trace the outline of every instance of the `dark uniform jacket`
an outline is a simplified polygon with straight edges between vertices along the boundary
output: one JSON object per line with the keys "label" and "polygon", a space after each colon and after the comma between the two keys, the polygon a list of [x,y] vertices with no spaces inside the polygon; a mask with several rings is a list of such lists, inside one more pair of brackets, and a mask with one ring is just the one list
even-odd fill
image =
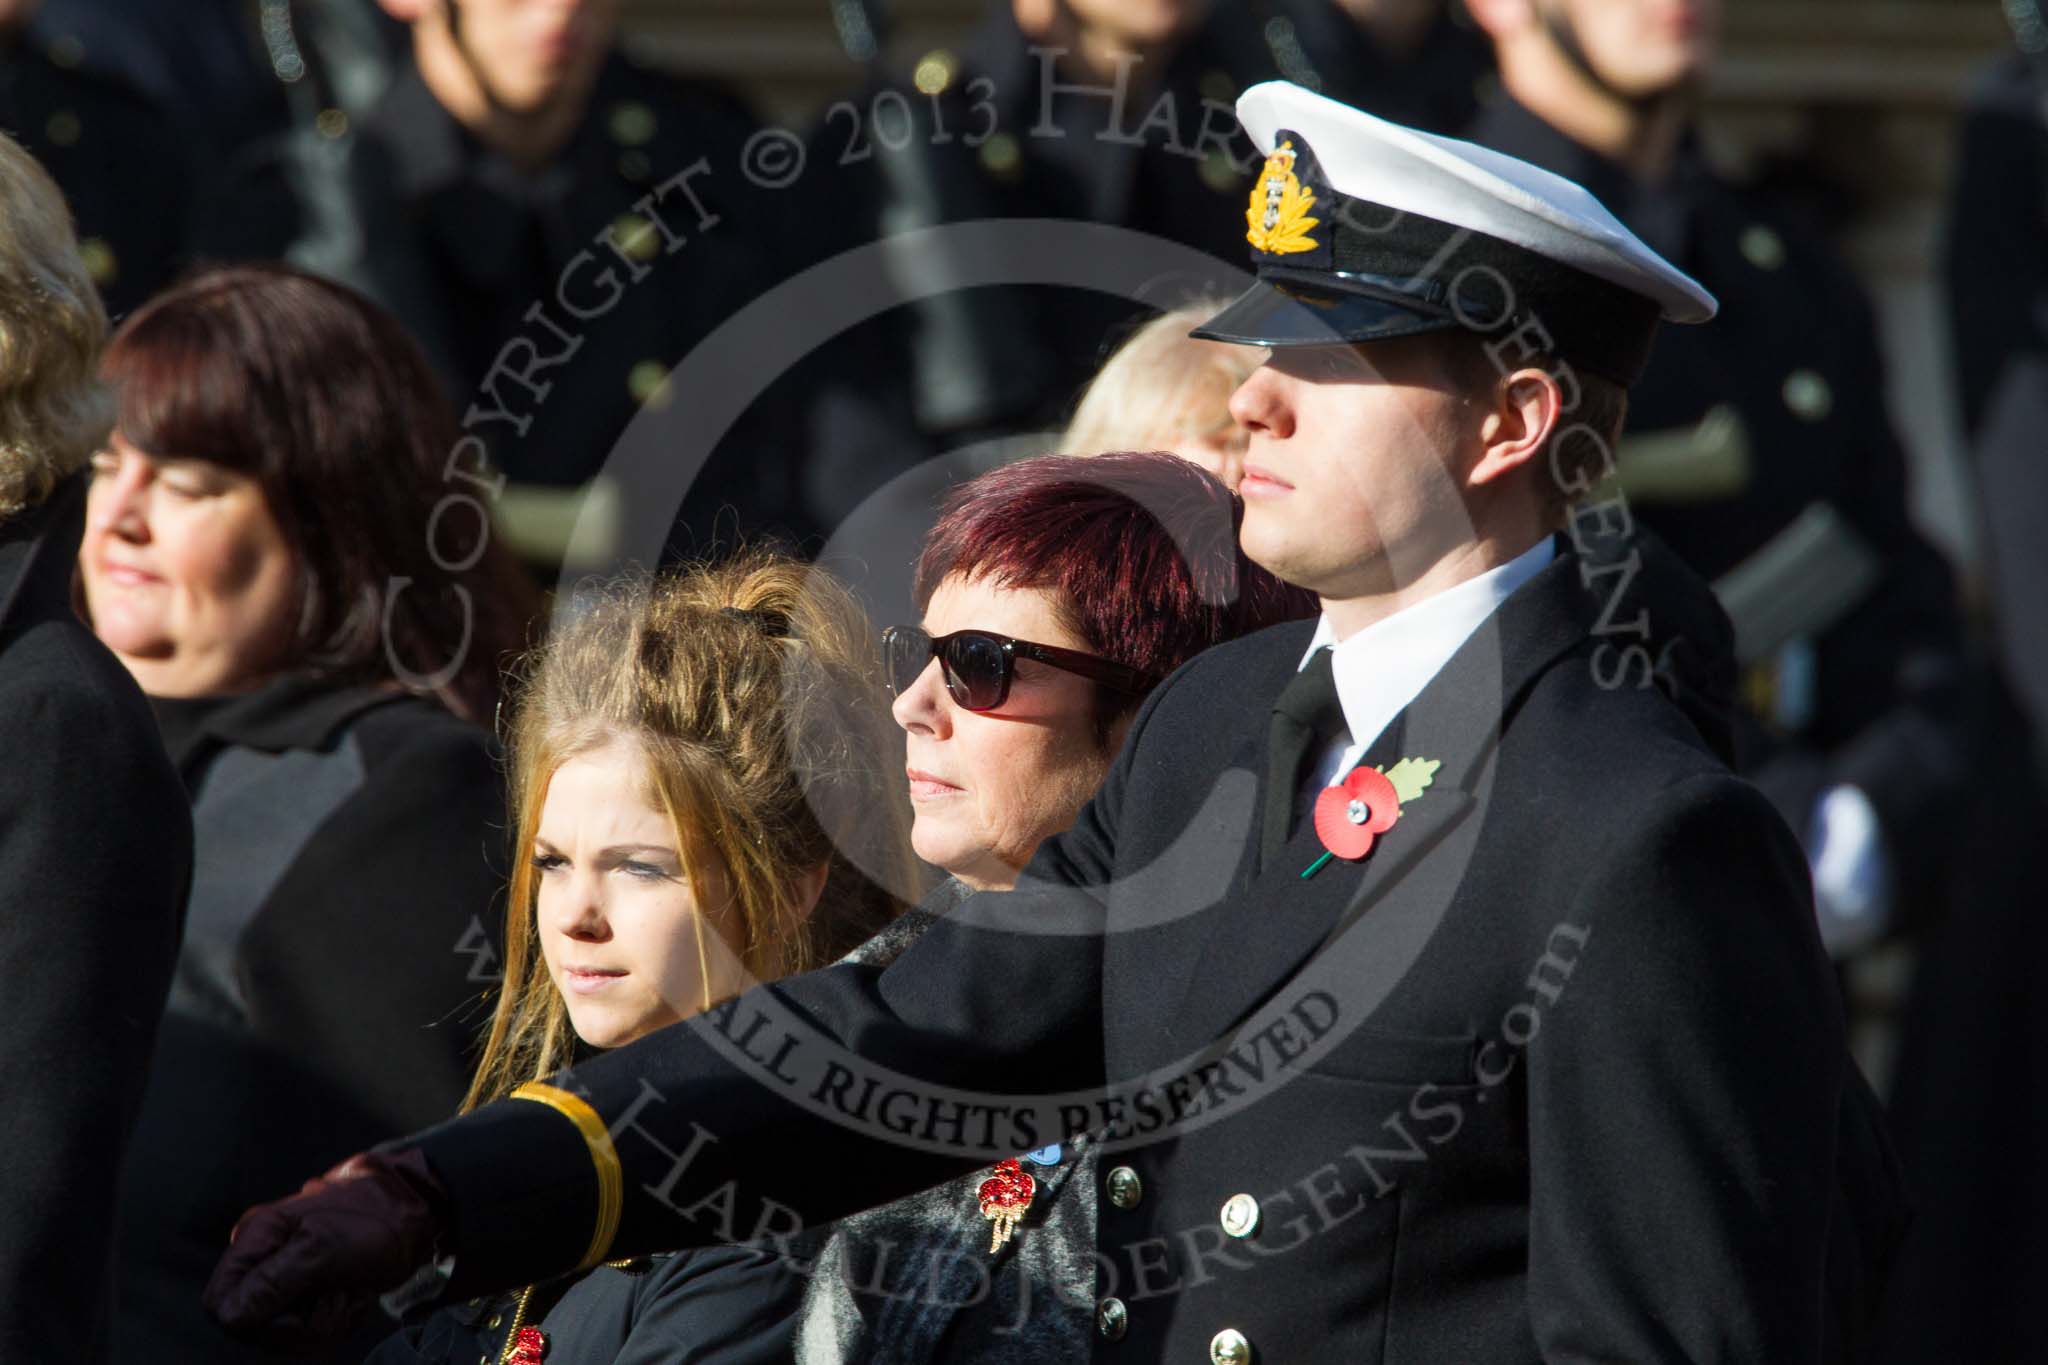
{"label": "dark uniform jacket", "polygon": [[1981,75],[1964,111],[1943,252],[1950,330],[1965,428],[1972,444],[1996,619],[2005,668],[2039,735],[2048,722],[2048,596],[2039,589],[2048,579],[2048,540],[2038,533],[2048,502],[2048,459],[2043,458],[2041,432],[2048,427],[2048,86],[2035,62],[2015,52]]}
{"label": "dark uniform jacket", "polygon": [[[813,522],[834,529],[867,494],[923,457],[1015,436],[1033,454],[1067,422],[1081,391],[1116,347],[1155,310],[1176,307],[1201,294],[1229,298],[1242,287],[1244,199],[1261,158],[1237,126],[1232,102],[1244,87],[1282,75],[1310,81],[1367,109],[1433,127],[1461,126],[1473,105],[1472,33],[1441,22],[1411,64],[1385,60],[1328,0],[1216,5],[1173,50],[1140,58],[1124,80],[1080,75],[1019,29],[1010,0],[990,0],[984,21],[958,52],[931,53],[916,71],[885,69],[863,90],[830,106],[812,136],[802,185],[816,230],[807,247],[827,255],[938,228],[915,249],[881,257],[877,266],[906,304],[824,348],[803,387],[812,398],[801,492]],[[1003,225],[997,238],[947,237],[943,229],[971,223]],[[1065,235],[1095,225],[1123,232]],[[962,289],[963,277],[996,287]]]}
{"label": "dark uniform jacket", "polygon": [[193,216],[192,182],[197,169],[164,111],[121,79],[90,66],[76,40],[50,37],[32,25],[9,47],[0,47],[0,126],[41,162],[64,192],[75,220],[81,255],[111,315],[118,319],[170,282],[185,263]]}
{"label": "dark uniform jacket", "polygon": [[1491,44],[1457,4],[1436,3],[1412,51],[1396,55],[1376,42],[1371,32],[1332,0],[1249,0],[1249,6],[1281,77],[1396,123],[1460,137],[1486,97],[1497,87]]}
{"label": "dark uniform jacket", "polygon": [[[1646,187],[1509,100],[1485,112],[1467,136],[1581,183],[1649,245],[1714,292],[1722,307],[1710,326],[1664,329],[1643,378],[1633,386],[1621,465],[1629,515],[1649,526],[1700,574],[1720,582],[1816,506],[1830,507],[1866,550],[1878,573],[1838,609],[1752,664],[1742,686],[1751,724],[1740,766],[1770,792],[1795,830],[1804,831],[1818,794],[1835,783],[1857,785],[1876,807],[1902,902],[1939,897],[1949,875],[1971,780],[1961,625],[1951,570],[1908,518],[1908,466],[1889,422],[1874,320],[1858,285],[1825,243],[1763,198],[1719,177],[1690,143],[1664,186]],[[1680,443],[1655,486],[1628,483],[1642,438],[1652,433]],[[1825,584],[1805,578],[1778,585],[1777,603],[1823,592]],[[1730,458],[1711,434],[1733,431],[1747,452]],[[1708,471],[1687,483],[1687,466]],[[1737,615],[1738,644],[1748,623]]]}
{"label": "dark uniform jacket", "polygon": [[291,0],[287,12],[232,0],[41,0],[35,23],[66,61],[118,78],[161,104],[200,163],[192,168],[203,181],[228,168],[239,150],[284,131],[305,105],[332,107],[336,100],[352,107],[352,97],[375,82],[374,71],[337,69],[335,35],[389,34],[400,27],[374,6],[351,0]]}
{"label": "dark uniform jacket", "polygon": [[[524,171],[477,142],[436,100],[411,63],[404,64],[363,127],[310,162],[292,145],[253,163],[204,234],[208,253],[229,258],[284,256],[357,287],[395,312],[435,358],[464,426],[514,481],[571,487],[596,476],[642,405],[659,410],[701,400],[664,389],[671,370],[733,313],[762,294],[785,267],[778,245],[785,204],[752,195],[740,158],[753,124],[740,104],[714,88],[658,74],[615,54],[601,67],[581,126],[548,166]],[[792,451],[761,427],[733,435],[691,486],[691,508],[703,507],[705,521],[729,503],[750,527],[779,521]]]}
{"label": "dark uniform jacket", "polygon": [[[932,1182],[936,1143],[1005,1152],[1098,1121],[1120,1138],[1143,1195],[1100,1208],[1097,1358],[1104,1361],[1812,1361],[1822,1357],[1823,1269],[1847,1053],[1795,841],[1758,792],[1733,777],[1600,622],[1614,594],[1668,623],[1697,603],[1697,582],[1605,573],[1567,551],[1514,594],[1368,750],[1365,763],[1436,759],[1435,780],[1365,858],[1302,875],[1323,849],[1308,819],[1270,862],[1259,857],[1269,706],[1298,668],[1313,625],[1282,626],[1201,654],[1150,696],[1103,786],[1069,831],[1042,844],[1017,891],[965,901],[884,972],[841,966],[751,992],[726,1011],[598,1058],[569,1076],[615,1133],[626,1195],[614,1255],[717,1236],[700,1209],[736,1203],[739,1234],[834,1216]],[[579,1130],[542,1106],[508,1101],[414,1139],[448,1191],[456,1291],[529,1279],[575,1262],[592,1229],[597,1176]],[[905,1073],[967,1091],[908,1098]]]}
{"label": "dark uniform jacket", "polygon": [[2032,60],[2015,51],[1980,73],[1969,94],[1963,118],[1948,222],[1943,244],[1951,328],[1964,424],[1972,435],[1978,434],[2014,366],[2048,357],[2048,317],[2041,316],[2041,300],[2048,295],[2048,253],[2040,237],[2048,218],[2048,95]]}
{"label": "dark uniform jacket", "polygon": [[805,1281],[787,1260],[763,1249],[713,1247],[611,1263],[568,1279],[440,1310],[423,1323],[401,1330],[370,1355],[364,1365],[468,1365],[505,1360],[517,1349],[522,1327],[541,1331],[546,1365],[770,1365],[790,1359],[791,1323]]}
{"label": "dark uniform jacket", "polygon": [[[494,948],[504,880],[502,782],[488,737],[431,702],[388,690],[292,678],[208,707],[159,704],[191,800],[198,850],[191,907],[124,1191],[117,1359],[269,1360],[226,1339],[198,1306],[199,1289],[236,1219],[251,1200],[385,1138],[446,1117],[464,1096],[500,964]],[[375,1335],[330,1357],[358,1360]]]}
{"label": "dark uniform jacket", "polygon": [[74,616],[69,599],[80,524],[77,487],[0,525],[0,755],[6,755],[0,795],[0,993],[7,1003],[8,1039],[0,1058],[0,1083],[10,1098],[0,1114],[0,1355],[52,1363],[108,1360],[109,1270],[121,1161],[134,1127],[175,953],[191,868],[192,825],[140,692],[126,671]]}
{"label": "dark uniform jacket", "polygon": [[[960,52],[935,54],[916,72],[885,70],[852,98],[830,106],[811,137],[802,192],[818,230],[807,249],[827,257],[924,230],[937,234],[876,261],[900,308],[859,326],[822,349],[804,386],[819,396],[810,411],[803,496],[815,522],[834,528],[866,495],[925,456],[1023,432],[1056,432],[1109,352],[1152,310],[1239,288],[1244,245],[1240,205],[1260,159],[1236,123],[1232,102],[1240,90],[1276,72],[1243,7],[1219,6],[1176,50],[1136,61],[1121,82],[1078,75],[1019,29],[1008,0],[997,0]],[[1099,225],[1107,231],[1049,246],[1038,221],[1057,231]],[[947,229],[978,223],[1000,225],[994,239],[950,235]],[[993,287],[962,288],[969,277]]]}
{"label": "dark uniform jacket", "polygon": [[[2015,1077],[2030,1095],[2044,1082],[2048,1013],[2038,977],[2048,954],[2048,921],[2040,913],[2045,865],[2039,835],[2048,819],[2038,783],[2018,793],[2005,784],[1972,812],[1977,850],[1956,896],[1960,910],[1921,946],[1911,1006],[1901,1037],[1891,1110],[1915,1189],[1918,1214],[1888,1305],[1882,1333],[1885,1361],[2028,1359],[2041,1355],[2042,1330],[2032,1290],[2048,1272],[2048,1250],[2038,1232],[2048,1224],[2048,1176],[2035,1156],[2048,1141],[2038,1110],[2011,1105]],[[1960,397],[1973,451],[1991,589],[2005,669],[2031,719],[2036,757],[2048,707],[2048,539],[2040,534],[2048,487],[2042,436],[2048,425],[2048,138],[2040,68],[2015,52],[1982,74],[1965,107],[1944,251]],[[2026,725],[2003,709],[1986,708],[2008,758],[2024,762]]]}

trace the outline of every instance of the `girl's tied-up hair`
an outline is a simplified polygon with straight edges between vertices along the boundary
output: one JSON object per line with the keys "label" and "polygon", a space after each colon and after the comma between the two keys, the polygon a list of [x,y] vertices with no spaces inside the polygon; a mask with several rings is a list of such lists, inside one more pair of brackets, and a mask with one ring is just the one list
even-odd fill
{"label": "girl's tied-up hair", "polygon": [[[505,978],[490,1037],[464,1108],[484,1104],[573,1061],[575,1038],[540,949],[536,912],[538,882],[530,855],[552,774],[569,759],[616,742],[628,745],[642,758],[649,803],[669,816],[686,877],[701,886],[714,865],[732,891],[731,921],[740,927],[739,957],[753,980],[768,980],[828,963],[877,931],[921,893],[922,872],[909,848],[909,810],[899,735],[888,714],[878,652],[867,618],[849,592],[824,572],[769,553],[751,552],[729,562],[613,584],[524,663],[509,720],[511,824],[515,858],[507,910]],[[822,897],[807,913],[796,897],[800,878],[823,864],[829,869]],[[706,940],[703,914],[696,918],[701,980],[709,983],[708,955],[725,949]],[[684,1014],[713,1006],[707,983],[703,1000],[669,1002]]]}

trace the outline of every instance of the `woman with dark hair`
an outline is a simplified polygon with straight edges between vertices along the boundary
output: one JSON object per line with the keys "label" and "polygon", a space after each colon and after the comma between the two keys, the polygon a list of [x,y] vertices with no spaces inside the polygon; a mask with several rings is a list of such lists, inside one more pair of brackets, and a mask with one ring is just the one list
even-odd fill
{"label": "woman with dark hair", "polygon": [[[1175,455],[1119,453],[1091,457],[1047,456],[1001,467],[958,488],[948,500],[917,561],[913,593],[923,621],[883,634],[897,724],[904,728],[914,849],[951,879],[852,959],[886,963],[970,890],[1009,889],[1042,840],[1070,826],[1103,778],[1149,689],[1201,650],[1266,626],[1315,614],[1316,600],[1256,567],[1237,546],[1243,504],[1215,478]],[[1092,1344],[1098,1168],[1094,1148],[1082,1134],[840,1222],[815,1266],[796,1343],[802,1362],[969,1360],[1030,1362],[1085,1358]],[[1112,1170],[1109,1198],[1121,1198]]]}
{"label": "woman with dark hair", "polygon": [[96,630],[153,696],[186,697],[245,692],[285,674],[316,674],[327,683],[393,684],[431,696],[465,720],[488,721],[495,707],[501,665],[518,648],[534,603],[511,558],[490,542],[480,490],[493,484],[461,435],[421,351],[394,317],[346,288],[281,266],[251,265],[209,271],[158,297],[117,331],[101,368],[120,402],[113,438],[94,460],[93,511],[80,575]]}
{"label": "woman with dark hair", "polygon": [[94,458],[78,567],[82,606],[95,632],[143,687],[192,802],[197,852],[190,909],[123,1196],[115,1359],[268,1359],[229,1344],[199,1310],[198,1295],[218,1246],[253,1194],[452,1111],[463,1096],[495,963],[490,930],[503,877],[503,788],[484,721],[495,711],[500,661],[519,646],[531,593],[450,471],[467,472],[452,420],[416,347],[391,317],[344,288],[280,267],[244,267],[202,274],[152,300],[118,331],[102,364],[117,403],[112,437]]}

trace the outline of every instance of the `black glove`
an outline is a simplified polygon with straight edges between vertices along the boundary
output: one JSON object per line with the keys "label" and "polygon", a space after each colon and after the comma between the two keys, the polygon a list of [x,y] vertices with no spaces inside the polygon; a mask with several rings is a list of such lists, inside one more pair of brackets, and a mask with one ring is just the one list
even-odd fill
{"label": "black glove", "polygon": [[447,1220],[445,1195],[418,1149],[367,1152],[347,1159],[285,1200],[256,1206],[243,1215],[203,1294],[204,1307],[233,1335],[259,1344],[290,1349],[336,1342],[361,1324],[380,1293],[396,1288],[432,1263]]}

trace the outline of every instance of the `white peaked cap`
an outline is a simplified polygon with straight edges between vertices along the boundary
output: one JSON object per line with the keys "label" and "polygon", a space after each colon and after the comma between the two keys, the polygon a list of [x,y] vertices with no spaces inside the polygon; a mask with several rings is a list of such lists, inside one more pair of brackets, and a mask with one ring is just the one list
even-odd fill
{"label": "white peaked cap", "polygon": [[1323,182],[1341,194],[1489,236],[1608,282],[1654,302],[1667,322],[1696,323],[1711,319],[1719,307],[1713,295],[1642,242],[1580,184],[1486,147],[1397,125],[1289,82],[1269,80],[1244,91],[1236,104],[1237,116],[1262,154],[1271,153],[1282,130],[1297,135],[1313,149]]}

